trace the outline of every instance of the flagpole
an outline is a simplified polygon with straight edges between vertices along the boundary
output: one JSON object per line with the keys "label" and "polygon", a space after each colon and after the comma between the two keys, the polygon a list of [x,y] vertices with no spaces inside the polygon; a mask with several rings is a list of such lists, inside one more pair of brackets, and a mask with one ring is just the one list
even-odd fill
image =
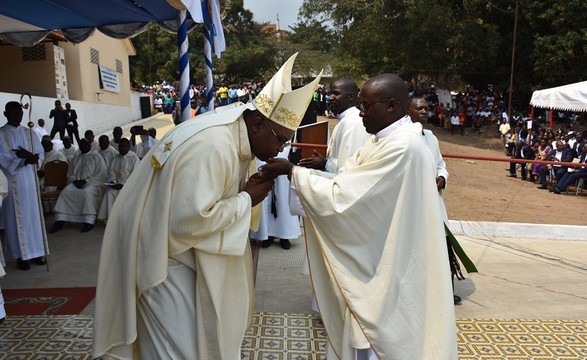
{"label": "flagpole", "polygon": [[179,10],[177,19],[178,25],[177,37],[178,43],[180,82],[179,86],[180,88],[180,95],[181,121],[183,122],[191,117],[189,91],[190,79],[188,49],[189,50],[187,30],[187,10]]}
{"label": "flagpole", "polygon": [[[213,92],[214,94],[213,74],[212,51],[213,24],[208,5],[208,1],[202,1],[202,11],[204,23],[203,22],[204,48],[205,74],[206,80],[206,102],[209,111],[214,109]],[[211,1],[215,0],[208,0]]]}

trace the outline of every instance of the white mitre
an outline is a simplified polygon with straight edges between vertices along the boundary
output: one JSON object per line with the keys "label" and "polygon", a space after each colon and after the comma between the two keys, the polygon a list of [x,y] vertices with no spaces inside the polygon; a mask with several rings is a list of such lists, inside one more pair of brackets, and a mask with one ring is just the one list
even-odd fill
{"label": "white mitre", "polygon": [[323,71],[309,84],[305,86],[292,91],[291,82],[291,77],[294,61],[299,53],[294,53],[282,66],[279,70],[263,88],[253,101],[255,108],[272,121],[282,126],[291,130],[296,130],[300,124],[321,78]]}

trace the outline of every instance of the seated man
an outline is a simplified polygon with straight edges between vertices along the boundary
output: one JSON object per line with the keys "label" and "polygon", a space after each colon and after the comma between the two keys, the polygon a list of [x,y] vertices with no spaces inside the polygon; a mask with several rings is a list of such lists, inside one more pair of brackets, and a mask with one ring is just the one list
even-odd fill
{"label": "seated man", "polygon": [[[560,179],[554,187],[549,189],[554,193],[559,194],[563,191],[565,191],[568,186],[575,183],[578,180],[582,178],[587,178],[587,169],[586,165],[581,167],[571,168],[565,173],[564,173]],[[584,144],[582,148],[582,154],[578,162],[583,164],[587,163],[587,144]]]}
{"label": "seated man", "polygon": [[113,128],[113,132],[112,133],[113,137],[111,141],[110,139],[110,146],[114,148],[117,152],[118,151],[119,141],[121,140],[123,133],[123,131],[121,127],[119,126],[117,126]]}
{"label": "seated man", "polygon": [[78,150],[77,146],[73,145],[71,137],[67,136],[65,136],[63,140],[63,145],[65,146],[61,149],[58,150],[63,153],[67,161],[69,162],[78,154]]}
{"label": "seated man", "polygon": [[[526,159],[530,160],[534,159],[535,155],[533,150],[530,145],[526,144],[523,140],[518,140],[516,144],[516,148],[512,159]],[[527,163],[520,163],[510,162],[510,173],[507,177],[517,177],[516,172],[516,165],[519,164],[521,165],[521,175],[523,181],[527,179]]]}
{"label": "seated man", "polygon": [[118,150],[111,146],[111,143],[107,135],[101,135],[99,138],[99,148],[97,152],[103,159],[105,163],[107,170],[113,158],[118,155]]}
{"label": "seated man", "polygon": [[[554,172],[554,176],[557,181],[561,179],[563,175],[567,172],[568,167],[559,165],[547,165],[541,165],[539,171],[539,175],[540,185],[538,189],[548,189],[546,177],[549,172],[552,171]],[[556,142],[556,150],[551,151],[547,159],[548,161],[567,162],[571,162],[573,158],[572,150],[565,148],[565,144],[560,140]]]}
{"label": "seated man", "polygon": [[[67,162],[65,155],[61,151],[54,149],[52,140],[48,134],[42,137],[41,143],[43,147],[45,156],[42,163],[41,168],[37,172],[40,179],[41,177],[41,188],[44,188],[44,175],[45,165],[50,162],[55,161],[60,161]],[[49,191],[49,188],[44,190]]]}
{"label": "seated man", "polygon": [[95,138],[94,134],[92,130],[86,130],[84,134],[84,138],[87,139],[90,145],[90,151],[94,152],[95,151],[99,150],[100,147],[99,146],[98,142],[95,141]]}
{"label": "seated man", "polygon": [[87,232],[93,229],[94,224],[102,196],[103,184],[107,176],[106,166],[102,157],[98,154],[90,151],[90,145],[86,139],[80,140],[80,154],[73,158],[68,169],[68,184],[60,194],[55,205],[55,223],[48,233],[54,233],[62,229],[65,221],[83,223],[81,232]]}
{"label": "seated man", "polygon": [[105,220],[109,217],[110,212],[115,200],[118,195],[119,191],[124,185],[134,170],[138,165],[140,161],[139,157],[134,152],[130,151],[130,141],[125,138],[120,138],[118,145],[120,154],[113,158],[108,170],[109,180],[102,201],[98,215],[98,219]]}

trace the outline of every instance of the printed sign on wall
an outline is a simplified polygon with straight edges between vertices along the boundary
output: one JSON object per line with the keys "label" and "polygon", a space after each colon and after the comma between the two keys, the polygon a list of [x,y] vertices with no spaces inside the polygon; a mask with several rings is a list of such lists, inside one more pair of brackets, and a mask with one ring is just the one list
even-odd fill
{"label": "printed sign on wall", "polygon": [[119,86],[119,81],[118,74],[115,70],[99,65],[100,82],[100,86],[103,90],[111,92],[120,93]]}
{"label": "printed sign on wall", "polygon": [[67,101],[69,100],[67,83],[66,68],[64,49],[54,45],[54,64],[55,70],[56,92],[56,98],[63,101]]}

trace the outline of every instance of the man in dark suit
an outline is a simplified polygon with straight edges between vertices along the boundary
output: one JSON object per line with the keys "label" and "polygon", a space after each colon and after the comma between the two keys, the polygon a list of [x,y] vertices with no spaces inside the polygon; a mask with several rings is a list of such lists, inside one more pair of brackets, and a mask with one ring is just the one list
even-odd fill
{"label": "man in dark suit", "polygon": [[74,137],[78,145],[79,145],[80,140],[78,128],[77,115],[76,110],[72,109],[70,103],[65,104],[66,110],[65,108],[66,118],[66,129],[70,138],[73,139]]}
{"label": "man in dark suit", "polygon": [[66,115],[65,111],[62,106],[60,100],[55,100],[55,108],[50,111],[49,118],[54,120],[53,126],[50,132],[52,140],[58,132],[62,140],[65,135],[66,119]]}
{"label": "man in dark suit", "polygon": [[[582,178],[587,178],[587,166],[581,166],[583,167],[571,168],[566,172],[565,172],[555,186],[549,190],[559,195],[562,191],[565,191],[568,186],[575,183],[578,180]],[[579,159],[579,163],[583,164],[587,164],[587,144],[583,144],[582,150],[582,154]]]}
{"label": "man in dark suit", "polygon": [[[554,176],[557,181],[561,179],[563,175],[568,171],[568,167],[559,165],[541,165],[539,169],[539,173],[540,185],[537,189],[548,189],[546,177],[549,172],[554,172]],[[570,149],[565,147],[565,144],[561,141],[556,141],[556,150],[551,151],[546,160],[548,161],[565,162],[572,162],[573,158],[573,151]]]}
{"label": "man in dark suit", "polygon": [[[531,160],[535,158],[535,154],[533,150],[530,145],[526,144],[523,140],[519,140],[516,142],[516,146],[514,154],[513,159],[527,159]],[[520,163],[521,167],[521,175],[523,181],[527,179],[527,163]],[[510,162],[510,174],[506,176],[516,178],[516,165],[519,163]]]}

